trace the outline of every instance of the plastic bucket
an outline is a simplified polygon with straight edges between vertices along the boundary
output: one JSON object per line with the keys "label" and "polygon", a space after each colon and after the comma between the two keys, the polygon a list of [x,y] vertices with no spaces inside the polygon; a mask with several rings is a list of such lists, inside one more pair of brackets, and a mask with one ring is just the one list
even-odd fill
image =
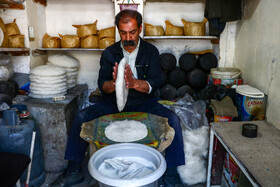
{"label": "plastic bucket", "polygon": [[248,85],[241,85],[236,87],[236,101],[238,112],[238,116],[239,120],[244,121],[260,120],[264,120],[265,118],[266,102],[266,98],[264,94],[264,93],[259,90]]}
{"label": "plastic bucket", "polygon": [[[138,187],[142,186],[149,187],[158,187],[158,180],[164,173],[166,169],[166,162],[160,152],[153,148],[149,147],[145,145],[134,143],[121,143],[119,144],[115,144],[107,146],[96,151],[90,159],[88,165],[89,171],[93,178],[95,178],[99,183],[99,187],[109,187],[114,186],[125,187],[123,186],[130,187]],[[140,178],[128,179],[118,179],[110,178],[106,176],[98,170],[99,166],[102,164],[105,159],[111,159],[116,157],[129,158],[133,157],[147,160],[153,163],[156,168],[157,169],[153,172]]]}
{"label": "plastic bucket", "polygon": [[212,83],[216,85],[217,85],[221,84],[227,86],[225,87],[231,88],[232,85],[241,85],[243,81],[242,80],[240,77],[241,73],[242,72],[238,69],[236,68],[212,68],[210,74],[208,78],[208,84]]}

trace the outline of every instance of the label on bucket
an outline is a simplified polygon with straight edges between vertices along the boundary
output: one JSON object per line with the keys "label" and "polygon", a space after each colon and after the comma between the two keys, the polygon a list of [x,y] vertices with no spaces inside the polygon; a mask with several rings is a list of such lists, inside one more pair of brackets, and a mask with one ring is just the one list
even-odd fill
{"label": "label on bucket", "polygon": [[242,95],[237,93],[236,96],[236,100],[238,111],[238,116],[241,121],[263,120],[265,119],[265,111],[266,101],[266,97],[260,98],[254,98]]}
{"label": "label on bucket", "polygon": [[220,116],[214,115],[214,122],[228,122],[232,121],[232,117],[230,116]]}
{"label": "label on bucket", "polygon": [[244,82],[243,81],[242,79],[220,79],[212,78],[209,74],[208,79],[208,86],[209,84],[220,85],[224,85],[228,88],[230,88],[234,85],[240,85]]}

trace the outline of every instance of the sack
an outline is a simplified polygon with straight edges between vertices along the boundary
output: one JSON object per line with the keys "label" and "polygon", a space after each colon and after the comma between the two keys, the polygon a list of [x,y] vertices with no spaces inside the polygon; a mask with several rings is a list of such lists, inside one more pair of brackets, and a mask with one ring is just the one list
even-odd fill
{"label": "sack", "polygon": [[1,18],[0,16],[0,28],[2,29],[4,36],[2,44],[0,47],[7,48],[9,47],[8,38],[7,30],[5,25],[2,19]]}
{"label": "sack", "polygon": [[190,22],[183,19],[181,19],[181,20],[184,25],[184,35],[187,36],[205,36],[205,25],[208,20],[206,18],[201,22]]}
{"label": "sack", "polygon": [[24,42],[24,35],[12,35],[14,36],[9,36],[9,47],[12,48],[23,48],[25,47]]}
{"label": "sack", "polygon": [[9,46],[9,37],[7,33],[8,32],[4,33],[4,37],[1,47],[6,48],[10,47]]}
{"label": "sack", "polygon": [[156,26],[146,23],[144,23],[145,27],[145,36],[163,36],[164,34],[164,30],[162,26]]}
{"label": "sack", "polygon": [[183,32],[184,28],[182,27],[175,26],[168,20],[165,21],[166,25],[166,29],[165,34],[167,36],[183,36]]}
{"label": "sack", "polygon": [[76,28],[77,28],[77,34],[79,38],[80,38],[92,35],[96,35],[97,33],[97,28],[96,23],[97,25],[97,19],[93,24],[79,25],[71,25]]}
{"label": "sack", "polygon": [[0,27],[5,34],[6,31],[6,27],[1,17],[0,18]]}
{"label": "sack", "polygon": [[50,36],[46,33],[43,38],[43,48],[60,48],[61,43],[61,39],[58,37],[52,37]]}
{"label": "sack", "polygon": [[104,49],[110,46],[115,43],[115,38],[104,38],[100,40],[99,41],[99,47],[100,49]]}
{"label": "sack", "polygon": [[6,24],[5,25],[8,36],[19,35],[20,35],[20,32],[18,27],[16,23],[15,24],[16,20],[15,18],[14,21],[12,23]]}
{"label": "sack", "polygon": [[110,28],[103,29],[98,32],[99,39],[105,38],[108,37],[115,38],[115,27],[108,27]]}
{"label": "sack", "polygon": [[98,48],[98,45],[99,41],[98,36],[94,35],[95,36],[88,36],[81,39],[81,48]]}
{"label": "sack", "polygon": [[80,40],[78,36],[74,35],[64,35],[64,36],[60,34],[59,35],[61,39],[61,48],[79,48],[80,46]]}

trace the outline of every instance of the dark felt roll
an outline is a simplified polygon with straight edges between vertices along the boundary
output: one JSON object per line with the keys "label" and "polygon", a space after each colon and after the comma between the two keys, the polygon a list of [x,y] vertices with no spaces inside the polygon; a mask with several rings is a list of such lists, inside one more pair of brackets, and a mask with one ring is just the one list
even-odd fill
{"label": "dark felt roll", "polygon": [[160,56],[160,64],[162,69],[167,71],[171,71],[172,70],[176,67],[176,58],[173,54],[169,53],[162,53]]}
{"label": "dark felt roll", "polygon": [[170,84],[176,88],[178,88],[186,84],[187,76],[186,78],[186,73],[178,67],[175,68],[175,69],[168,73],[168,80]]}
{"label": "dark felt roll", "polygon": [[192,70],[196,68],[196,58],[194,54],[186,53],[187,54],[183,54],[180,58],[179,61],[179,65],[182,70],[187,71],[187,72]]}

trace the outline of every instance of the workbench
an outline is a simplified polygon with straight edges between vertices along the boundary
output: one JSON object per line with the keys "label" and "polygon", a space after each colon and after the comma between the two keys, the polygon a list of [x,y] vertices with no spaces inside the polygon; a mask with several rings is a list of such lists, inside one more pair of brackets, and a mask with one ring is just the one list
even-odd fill
{"label": "workbench", "polygon": [[[214,136],[218,139],[226,150],[232,157],[242,171],[251,183],[253,186],[274,187],[280,187],[280,130],[269,124],[264,121],[251,121],[247,122],[241,121],[239,122],[215,122],[211,123],[210,135],[209,158],[208,162],[207,183],[207,187],[211,186],[210,182],[212,161],[213,148]],[[248,138],[241,135],[242,129],[242,124],[249,123],[256,124],[258,127],[258,134],[256,138]]]}
{"label": "workbench", "polygon": [[41,132],[41,136],[43,151],[44,153],[45,171],[49,173],[58,173],[62,171],[67,166],[67,162],[64,158],[65,151],[66,149],[67,139],[71,126],[72,122],[77,111],[81,109],[83,104],[87,97],[88,88],[86,84],[81,84],[74,87],[68,90],[66,96],[65,100],[57,101],[53,101],[50,97],[49,99],[45,99],[29,98],[18,104],[23,104],[27,105],[27,109],[34,118],[35,118],[37,125]]}

